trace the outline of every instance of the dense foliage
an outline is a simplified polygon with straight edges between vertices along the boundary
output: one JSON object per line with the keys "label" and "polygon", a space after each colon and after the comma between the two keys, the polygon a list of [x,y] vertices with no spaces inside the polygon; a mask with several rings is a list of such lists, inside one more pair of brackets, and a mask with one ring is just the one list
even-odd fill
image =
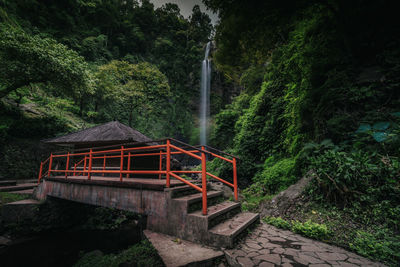
{"label": "dense foliage", "polygon": [[[190,135],[194,120],[191,116],[196,115],[198,90],[192,90],[198,88],[200,63],[203,53],[203,47],[213,30],[209,17],[200,11],[198,6],[194,6],[192,15],[187,19],[182,16],[177,5],[167,4],[155,10],[153,4],[146,0],[140,2],[135,0],[127,1],[114,0],[106,1],[72,1],[2,1],[0,5],[1,38],[0,53],[2,61],[0,81],[0,97],[7,95],[10,91],[19,89],[18,93],[25,95],[21,87],[42,83],[41,89],[59,97],[71,98],[79,109],[78,115],[86,120],[97,123],[104,122],[111,119],[117,119],[126,124],[133,124],[136,128],[153,137],[168,136],[181,136],[187,139]],[[161,74],[153,77],[170,88],[170,93],[166,95],[162,93],[164,103],[153,101],[157,95],[147,99],[137,98],[136,102],[144,105],[137,105],[131,101],[124,109],[134,109],[133,114],[128,115],[126,111],[117,109],[114,115],[106,115],[110,110],[107,106],[119,106],[123,103],[115,98],[105,99],[111,95],[106,93],[103,85],[98,85],[99,71],[104,81],[107,68],[112,60],[123,61],[137,66],[144,73],[137,76],[135,80],[153,75],[157,68]],[[144,126],[147,122],[145,109],[149,109],[148,105],[153,105],[153,114],[168,113],[168,119],[161,125],[156,124],[153,131]],[[114,93],[111,87],[107,87],[108,93]]]}
{"label": "dense foliage", "polygon": [[[394,253],[397,241],[388,241],[398,232],[400,200],[398,196],[400,181],[399,151],[400,57],[398,47],[400,43],[400,32],[396,24],[395,1],[290,1],[237,1],[205,0],[207,6],[219,12],[221,20],[216,29],[216,39],[217,49],[213,56],[217,68],[235,84],[241,88],[241,94],[215,116],[211,139],[214,144],[225,148],[240,157],[239,177],[242,184],[250,186],[244,191],[247,208],[257,208],[259,201],[266,200],[291,184],[311,169],[317,174],[309,188],[309,200],[323,205],[328,204],[339,208],[338,214],[352,213],[351,220],[364,225],[367,233],[381,226],[388,235],[374,236],[368,240],[386,238],[390,245],[372,249],[381,251],[385,256],[378,259],[393,264],[397,259]],[[361,233],[352,248],[372,257],[373,251],[367,251],[368,234]],[[230,172],[228,166],[215,161],[211,166],[223,176]],[[304,232],[303,225],[297,229]]]}
{"label": "dense foliage", "polygon": [[[13,176],[17,178],[35,177],[39,160],[48,152],[34,143],[39,140],[112,120],[118,120],[137,129],[152,138],[177,137],[188,141],[192,135],[197,116],[201,61],[205,45],[209,40],[213,28],[210,18],[195,5],[189,18],[184,18],[176,4],[167,4],[157,9],[148,0],[64,1],[0,1],[0,108],[0,176]],[[33,141],[24,141],[28,135]]]}

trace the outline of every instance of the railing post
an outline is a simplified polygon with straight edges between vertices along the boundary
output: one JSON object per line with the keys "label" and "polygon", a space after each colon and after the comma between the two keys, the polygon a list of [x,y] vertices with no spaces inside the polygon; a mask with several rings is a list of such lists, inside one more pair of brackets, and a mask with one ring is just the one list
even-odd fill
{"label": "railing post", "polygon": [[86,172],[87,161],[87,157],[85,153],[84,162],[83,173],[82,171],[83,175],[84,176]]}
{"label": "railing post", "polygon": [[67,178],[69,169],[70,154],[68,151],[67,156],[66,167],[65,174],[65,178]]}
{"label": "railing post", "polygon": [[102,174],[103,178],[105,175],[104,170],[105,172],[106,160],[106,154],[104,154],[103,165],[103,172]]}
{"label": "railing post", "polygon": [[48,176],[46,177],[50,177],[52,164],[53,159],[53,155],[52,152],[50,156],[49,165]]}
{"label": "railing post", "polygon": [[[162,171],[162,152],[160,149],[159,164],[159,171]],[[162,175],[162,174],[160,172],[159,177],[160,180]]]}
{"label": "railing post", "polygon": [[88,177],[89,181],[91,179],[92,163],[92,149],[90,149],[89,160],[89,164]]}
{"label": "railing post", "polygon": [[76,169],[77,165],[75,162],[74,167],[73,177],[74,176],[76,176]]}
{"label": "railing post", "polygon": [[[130,171],[131,159],[131,154],[129,151],[128,155],[127,170]],[[130,175],[129,174],[128,172],[126,176],[128,179]]]}
{"label": "railing post", "polygon": [[120,166],[120,180],[122,183],[122,178],[123,162],[124,153],[123,149],[124,151],[124,146],[121,146],[121,151]]}
{"label": "railing post", "polygon": [[166,167],[166,187],[170,188],[170,158],[171,160],[170,151],[170,139],[167,139],[167,150]]}
{"label": "railing post", "polygon": [[[203,204],[202,211],[203,215],[207,215],[207,182],[206,159],[206,154],[203,152],[201,152],[201,156],[202,172],[202,200]],[[204,147],[202,147],[202,150],[204,150]]]}
{"label": "railing post", "polygon": [[39,175],[38,179],[38,183],[39,185],[42,176],[43,166],[43,162],[41,162],[40,167]]}
{"label": "railing post", "polygon": [[234,196],[236,201],[238,201],[238,190],[237,177],[237,173],[236,158],[233,158],[233,175],[234,191]]}

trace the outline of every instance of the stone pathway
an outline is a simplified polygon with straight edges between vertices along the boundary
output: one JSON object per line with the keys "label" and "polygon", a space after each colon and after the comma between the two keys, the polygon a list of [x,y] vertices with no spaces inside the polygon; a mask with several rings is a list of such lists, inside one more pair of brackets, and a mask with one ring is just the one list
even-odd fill
{"label": "stone pathway", "polygon": [[295,267],[300,266],[320,267],[327,266],[344,266],[348,267],[367,266],[386,266],[380,263],[373,262],[363,257],[335,246],[330,245],[300,236],[289,231],[282,230],[267,224],[261,223],[242,242],[237,245],[235,249],[228,249],[224,251],[228,262],[232,266],[243,266],[247,267],[254,266],[264,267],[273,266]]}

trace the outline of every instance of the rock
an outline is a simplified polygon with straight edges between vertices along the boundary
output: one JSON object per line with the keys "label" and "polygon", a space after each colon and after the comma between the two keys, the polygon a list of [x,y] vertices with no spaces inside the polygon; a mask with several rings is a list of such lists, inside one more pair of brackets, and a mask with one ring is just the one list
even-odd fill
{"label": "rock", "polygon": [[0,246],[4,246],[7,245],[10,241],[11,243],[11,240],[3,236],[0,236]]}
{"label": "rock", "polygon": [[297,202],[296,200],[302,193],[306,187],[314,177],[314,172],[310,171],[295,184],[291,186],[274,197],[271,201],[262,203],[261,206],[261,212],[260,217],[268,216],[278,216],[285,213],[286,210]]}
{"label": "rock", "polygon": [[210,186],[212,190],[222,191],[225,198],[229,198],[234,196],[232,188],[226,185],[221,182],[216,182],[214,181],[210,183]]}

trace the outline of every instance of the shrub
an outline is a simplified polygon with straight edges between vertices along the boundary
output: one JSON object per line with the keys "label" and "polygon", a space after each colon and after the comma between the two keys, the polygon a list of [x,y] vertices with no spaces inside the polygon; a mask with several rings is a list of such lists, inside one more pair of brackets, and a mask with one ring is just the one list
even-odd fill
{"label": "shrub", "polygon": [[114,267],[121,266],[163,266],[162,262],[158,255],[156,251],[149,241],[145,240],[140,243],[133,246],[125,250],[118,254],[110,254],[104,255],[98,251],[93,251],[86,254],[76,263],[75,262],[74,266],[79,267],[94,266],[103,267],[116,266]]}
{"label": "shrub", "polygon": [[276,217],[268,216],[263,219],[264,221],[265,222],[279,228],[284,229],[291,229],[291,224],[287,221],[281,218],[282,217]]}
{"label": "shrub", "polygon": [[381,156],[374,153],[368,153],[360,151],[347,152],[331,149],[310,157],[311,166],[315,169],[317,176],[316,182],[312,188],[313,192],[338,204],[346,204],[354,200],[360,201],[364,203],[370,203],[387,200],[393,203],[400,203],[400,197],[399,182],[398,178],[400,174],[400,163],[397,158],[385,156]]}
{"label": "shrub", "polygon": [[296,178],[294,174],[295,160],[293,159],[283,159],[276,161],[274,157],[270,157],[265,161],[262,172],[258,173],[254,178],[254,182],[256,182],[257,186],[262,186],[264,192],[272,194],[282,190],[293,183]]}
{"label": "shrub", "polygon": [[394,266],[400,262],[400,237],[392,237],[384,230],[379,230],[373,234],[362,231],[357,231],[356,237],[354,238],[354,242],[349,244],[351,248],[361,255],[365,256],[388,263]]}
{"label": "shrub", "polygon": [[332,233],[325,224],[322,224],[314,223],[310,220],[307,220],[307,221],[303,223],[298,221],[293,221],[291,230],[295,232],[314,239],[323,240],[327,239]]}

